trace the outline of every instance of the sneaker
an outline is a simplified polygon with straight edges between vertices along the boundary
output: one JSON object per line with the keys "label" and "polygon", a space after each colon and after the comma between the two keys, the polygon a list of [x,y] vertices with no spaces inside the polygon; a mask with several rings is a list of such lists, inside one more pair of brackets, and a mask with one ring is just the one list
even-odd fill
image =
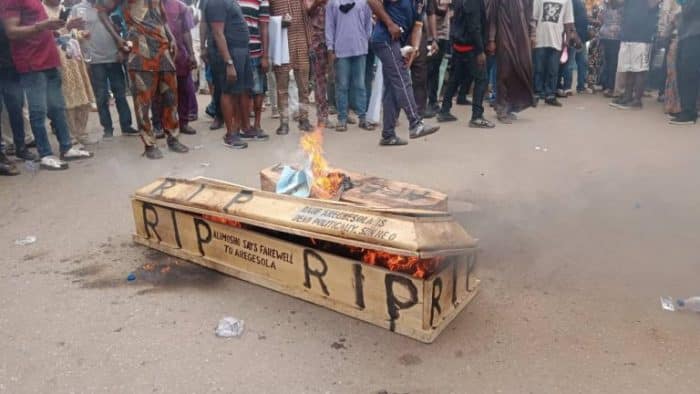
{"label": "sneaker", "polygon": [[147,159],[153,160],[162,159],[163,155],[161,151],[157,146],[153,145],[154,146],[146,146],[145,150],[143,154]]}
{"label": "sneaker", "polygon": [[565,97],[569,97],[573,96],[573,91],[572,89],[568,89],[564,91]]}
{"label": "sneaker", "polygon": [[281,123],[276,132],[277,135],[285,135],[289,134],[289,130],[290,131],[288,123]]}
{"label": "sneaker", "polygon": [[50,155],[41,158],[40,163],[40,167],[47,170],[53,171],[64,170],[68,169],[68,163],[59,159],[56,156]]}
{"label": "sneaker", "polygon": [[331,106],[330,108],[329,106],[329,115],[337,115],[337,110],[335,106]]}
{"label": "sneaker", "polygon": [[300,120],[298,125],[299,129],[306,132],[310,132],[314,130],[314,128],[311,124],[307,118]]}
{"label": "sneaker", "polygon": [[679,113],[666,113],[665,115],[668,120],[673,120],[681,115],[680,111]]}
{"label": "sneaker", "polygon": [[7,158],[3,153],[0,153],[0,175],[5,176],[15,176],[21,174],[17,168],[14,163]]}
{"label": "sneaker", "polygon": [[334,121],[330,119],[325,119],[327,120],[319,120],[317,123],[317,128],[320,129],[335,129],[336,125],[337,125]]}
{"label": "sneaker", "polygon": [[374,125],[366,120],[367,119],[360,119],[358,126],[360,128],[367,131],[374,131],[375,129],[375,125]]}
{"label": "sneaker", "polygon": [[488,129],[495,128],[495,124],[481,117],[481,118],[476,119],[472,119],[469,123],[469,127],[473,128],[477,128]]}
{"label": "sneaker", "polygon": [[348,114],[347,120],[347,124],[354,125],[358,123],[357,119],[352,116],[353,115]]}
{"label": "sneaker", "polygon": [[628,100],[623,97],[620,97],[613,100],[613,101],[609,103],[609,106],[614,108],[621,109],[624,107],[626,107],[630,100]]}
{"label": "sneaker", "polygon": [[441,123],[448,122],[453,122],[459,120],[455,116],[448,112],[441,112],[437,114],[437,122]]}
{"label": "sneaker", "polygon": [[23,150],[15,153],[16,158],[21,159],[27,161],[35,162],[39,161],[39,157],[28,149],[26,148]]}
{"label": "sneaker", "polygon": [[252,128],[248,130],[239,134],[240,139],[244,141],[265,141],[269,140],[269,135],[265,133],[262,129]]}
{"label": "sneaker", "polygon": [[215,108],[212,101],[205,109],[205,114],[214,119],[217,117]]}
{"label": "sneaker", "polygon": [[411,139],[415,139],[436,133],[440,128],[439,126],[435,126],[427,125],[422,121],[415,126],[409,130],[409,136]]}
{"label": "sneaker", "polygon": [[130,126],[131,127],[125,128],[124,127],[121,131],[122,136],[139,136],[140,134],[139,130],[136,129]]}
{"label": "sneaker", "polygon": [[380,141],[379,145],[382,146],[401,146],[406,145],[409,143],[408,142],[396,136],[389,138],[382,138]]}
{"label": "sneaker", "polygon": [[697,119],[694,117],[681,114],[680,114],[675,117],[669,121],[669,124],[674,125],[692,125],[696,124]]}
{"label": "sneaker", "polygon": [[340,132],[346,132],[348,128],[347,129],[347,125],[346,121],[339,121],[337,125],[336,126],[335,131]]}
{"label": "sneaker", "polygon": [[561,102],[560,102],[554,97],[552,98],[546,99],[544,100],[545,104],[556,107],[561,107],[563,106]]}
{"label": "sneaker", "polygon": [[194,135],[197,133],[196,130],[189,125],[186,125],[180,128],[180,133],[187,135]]}
{"label": "sneaker", "polygon": [[79,142],[84,146],[96,145],[97,144],[101,141],[101,137],[89,136],[89,135],[79,139]]}
{"label": "sneaker", "polygon": [[185,153],[189,152],[189,148],[183,144],[176,138],[169,136],[168,136],[167,140],[167,144],[170,151],[178,153]]}
{"label": "sneaker", "polygon": [[615,107],[616,108],[622,110],[638,110],[643,108],[643,105],[641,101],[637,100],[633,100],[631,101],[618,103]]}
{"label": "sneaker", "polygon": [[209,128],[211,130],[218,130],[222,128],[223,128],[224,124],[223,125],[223,120],[219,118],[214,118]]}
{"label": "sneaker", "polygon": [[233,134],[229,135],[228,134],[224,136],[224,145],[230,148],[235,149],[245,149],[249,146],[246,142],[242,141],[237,132]]}
{"label": "sneaker", "polygon": [[555,94],[557,98],[565,98],[567,97],[567,93],[562,89],[558,89]]}
{"label": "sneaker", "polygon": [[113,139],[114,137],[114,136],[113,132],[108,132],[104,131],[102,136],[102,140],[108,141]]}
{"label": "sneaker", "polygon": [[431,107],[427,107],[429,108],[426,108],[423,114],[423,118],[425,119],[429,119],[433,118],[437,115],[437,111],[433,108]]}
{"label": "sneaker", "polygon": [[92,158],[93,154],[81,148],[73,147],[67,151],[61,154],[61,160],[68,161],[80,160],[85,159]]}

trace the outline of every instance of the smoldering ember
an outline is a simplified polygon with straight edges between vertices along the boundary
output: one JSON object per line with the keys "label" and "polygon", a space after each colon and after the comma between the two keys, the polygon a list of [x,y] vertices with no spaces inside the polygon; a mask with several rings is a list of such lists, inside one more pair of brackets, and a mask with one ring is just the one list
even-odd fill
{"label": "smoldering ember", "polygon": [[366,393],[370,394],[515,393],[698,393],[700,285],[696,246],[700,241],[698,94],[700,90],[700,0],[391,0],[245,0],[0,0],[0,383],[0,393]]}

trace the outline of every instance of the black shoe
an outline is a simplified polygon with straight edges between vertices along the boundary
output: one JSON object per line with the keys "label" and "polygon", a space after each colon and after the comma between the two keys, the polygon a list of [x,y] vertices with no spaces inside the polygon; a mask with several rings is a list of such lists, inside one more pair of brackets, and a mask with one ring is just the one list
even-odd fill
{"label": "black shoe", "polygon": [[159,129],[155,129],[154,134],[156,138],[157,139],[163,139],[165,138],[165,134],[163,129],[161,128],[157,128]]}
{"label": "black shoe", "polygon": [[139,136],[140,134],[139,130],[136,129],[132,127],[129,127],[121,130],[121,132],[123,136]]}
{"label": "black shoe", "polygon": [[39,159],[38,155],[37,155],[25,148],[25,149],[19,152],[16,152],[16,157],[19,159],[25,160],[26,161],[37,162],[40,160]]}
{"label": "black shoe", "polygon": [[187,135],[194,135],[197,133],[195,129],[188,125],[186,125],[180,128],[180,133]]}
{"label": "black shoe", "polygon": [[472,105],[472,101],[465,97],[464,97],[456,99],[456,104],[458,105]]}
{"label": "black shoe", "polygon": [[234,133],[234,134],[224,136],[224,145],[230,148],[235,149],[245,149],[249,146],[246,142],[242,141],[238,133]]}
{"label": "black shoe", "polygon": [[613,101],[609,103],[609,106],[614,108],[621,109],[625,109],[632,100],[629,100],[624,97],[620,97],[613,100]]}
{"label": "black shoe", "polygon": [[289,130],[290,131],[288,123],[281,123],[276,132],[277,135],[285,135],[289,134]]}
{"label": "black shoe", "polygon": [[256,129],[252,128],[248,130],[239,134],[240,139],[244,141],[265,141],[269,140],[269,135],[265,133],[262,129]]}
{"label": "black shoe", "polygon": [[313,131],[315,129],[314,128],[308,119],[301,119],[299,122],[298,126],[300,130],[307,132]]}
{"label": "black shoe", "polygon": [[0,153],[0,175],[5,176],[15,176],[21,174],[17,168],[14,163],[7,158],[3,153]]}
{"label": "black shoe", "polygon": [[446,122],[453,122],[458,120],[458,118],[457,118],[450,113],[448,112],[441,112],[437,114],[437,122],[441,123]]}
{"label": "black shoe", "polygon": [[205,113],[210,117],[215,119],[217,118],[216,113],[216,112],[213,105],[210,103],[205,109]]}
{"label": "black shoe", "polygon": [[185,153],[189,152],[189,148],[183,144],[179,142],[180,141],[176,138],[168,136],[167,143],[169,150],[178,153]]}
{"label": "black shoe", "polygon": [[563,106],[562,103],[557,100],[556,97],[551,98],[545,99],[545,104],[556,107],[561,107]]}
{"label": "black shoe", "polygon": [[36,140],[32,140],[32,141],[26,144],[25,146],[28,148],[35,148],[37,147]]}
{"label": "black shoe", "polygon": [[328,111],[329,115],[337,115],[338,112],[337,111],[336,107],[332,106],[330,106]]}
{"label": "black shoe", "polygon": [[690,116],[683,114],[678,114],[669,121],[670,124],[675,125],[692,125],[696,124],[697,118],[692,116]]}
{"label": "black shoe", "polygon": [[430,119],[435,117],[437,113],[434,108],[429,107],[424,111],[423,116],[424,119]]}
{"label": "black shoe", "polygon": [[218,118],[214,118],[209,128],[211,130],[217,130],[223,128],[223,124],[224,126],[222,119]]}
{"label": "black shoe", "polygon": [[364,130],[369,131],[374,131],[375,129],[375,125],[371,123],[364,119],[361,119],[359,122],[358,127]]}
{"label": "black shoe", "polygon": [[6,145],[5,145],[4,149],[1,149],[0,147],[0,154],[4,154],[8,156],[14,156],[16,152],[16,148],[15,148],[14,144],[10,143]]}
{"label": "black shoe", "polygon": [[380,141],[379,145],[382,146],[401,146],[406,145],[409,143],[408,142],[396,136],[389,138],[382,138]]}
{"label": "black shoe", "polygon": [[146,147],[143,155],[149,159],[153,160],[162,159],[163,155],[161,151],[158,147],[154,145],[155,146],[148,146]]}
{"label": "black shoe", "polygon": [[409,138],[414,139],[423,137],[438,132],[441,126],[433,126],[424,124],[422,121],[409,130]]}
{"label": "black shoe", "polygon": [[479,128],[488,129],[495,128],[495,124],[481,117],[481,118],[471,120],[469,123],[469,127],[474,128]]}

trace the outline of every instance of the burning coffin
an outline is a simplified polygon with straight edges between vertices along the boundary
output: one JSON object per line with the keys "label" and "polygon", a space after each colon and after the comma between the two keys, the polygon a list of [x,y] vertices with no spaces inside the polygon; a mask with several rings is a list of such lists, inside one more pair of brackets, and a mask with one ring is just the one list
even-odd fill
{"label": "burning coffin", "polygon": [[136,242],[233,276],[334,310],[424,342],[432,342],[447,325],[475,296],[479,281],[472,274],[476,258],[476,242],[448,213],[438,210],[395,208],[369,208],[343,202],[286,196],[204,178],[189,180],[163,178],[137,190],[132,199],[136,230],[134,237]]}

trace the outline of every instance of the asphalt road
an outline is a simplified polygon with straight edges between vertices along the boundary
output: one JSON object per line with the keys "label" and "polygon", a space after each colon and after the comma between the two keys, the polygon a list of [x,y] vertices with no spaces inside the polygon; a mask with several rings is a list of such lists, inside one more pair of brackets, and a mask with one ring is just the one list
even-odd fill
{"label": "asphalt road", "polygon": [[[253,393],[536,393],[661,393],[696,393],[700,384],[699,314],[662,312],[658,297],[699,295],[700,195],[699,127],[675,128],[667,125],[659,107],[650,101],[643,112],[612,111],[601,97],[571,97],[563,108],[539,108],[523,113],[518,123],[488,131],[469,129],[464,121],[448,125],[439,133],[401,148],[378,148],[378,133],[352,128],[346,133],[327,132],[325,148],[331,165],[431,187],[448,193],[455,218],[482,243],[477,275],[482,279],[481,293],[432,345],[425,345],[332,311],[147,250],[130,242],[133,228],[129,194],[159,176],[208,176],[257,187],[260,168],[297,158],[298,131],[235,152],[221,145],[222,131],[210,132],[204,120],[194,123],[200,134],[181,138],[189,146],[202,145],[185,156],[165,152],[164,161],[142,159],[139,139],[123,137],[94,146],[95,159],[73,164],[68,172],[54,173],[43,171],[0,180],[0,393],[128,392],[193,393],[218,392]],[[243,318],[248,328],[241,338],[226,340],[214,336],[214,327],[222,316]],[[16,247],[14,240],[35,234],[37,243]],[[264,126],[272,132],[276,126],[266,113]],[[456,115],[467,120],[467,108],[457,107]],[[139,279],[128,284],[126,276],[136,271]],[[97,133],[96,114],[90,121]]]}

